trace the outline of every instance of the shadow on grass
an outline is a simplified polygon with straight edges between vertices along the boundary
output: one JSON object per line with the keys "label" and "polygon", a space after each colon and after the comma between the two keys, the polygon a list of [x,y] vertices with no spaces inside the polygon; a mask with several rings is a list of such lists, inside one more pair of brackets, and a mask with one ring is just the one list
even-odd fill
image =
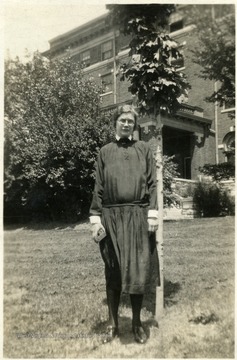
{"label": "shadow on grass", "polygon": [[[181,287],[180,283],[176,282],[174,283],[166,279],[164,279],[164,305],[169,307],[175,305],[178,301],[174,299],[176,294],[180,291]],[[155,290],[156,284],[152,286],[153,290],[149,292],[144,295],[143,304],[143,308],[147,308],[145,309],[150,312],[154,315],[155,314],[156,300],[156,288]],[[121,294],[120,305],[127,307],[131,309],[130,297],[129,294]],[[107,306],[107,300],[105,297],[103,300],[103,304]]]}
{"label": "shadow on grass", "polygon": [[7,231],[11,231],[19,229],[31,230],[35,231],[42,230],[74,230],[76,226],[77,227],[81,227],[82,229],[86,226],[89,230],[89,219],[84,219],[86,220],[81,220],[77,222],[71,222],[53,221],[48,221],[50,222],[44,221],[40,222],[40,221],[36,222],[32,221],[33,222],[21,222],[13,224],[5,223],[4,226],[4,230]]}
{"label": "shadow on grass", "polygon": [[170,281],[165,279],[164,282],[164,298],[165,306],[171,306],[177,304],[178,301],[173,299],[178,292],[180,291],[181,287],[180,283],[178,282],[174,282],[174,283]]}
{"label": "shadow on grass", "polygon": [[[132,322],[130,317],[122,316],[120,317],[119,318],[119,338],[120,342],[124,345],[127,345],[135,342],[133,333],[132,332]],[[92,333],[101,335],[105,334],[108,323],[105,321],[96,324],[91,328]],[[157,322],[152,318],[149,319],[143,322],[143,326],[147,336],[148,336],[149,339],[150,333],[150,328],[154,326],[158,327],[157,326]]]}
{"label": "shadow on grass", "polygon": [[[172,282],[166,279],[164,279],[164,306],[165,306],[169,307],[174,305],[178,302],[175,298],[175,295],[180,291],[181,287],[180,283],[176,282]],[[154,315],[155,315],[156,301],[156,286],[157,285],[153,286],[153,291],[150,292],[144,295],[143,306],[144,307]]]}

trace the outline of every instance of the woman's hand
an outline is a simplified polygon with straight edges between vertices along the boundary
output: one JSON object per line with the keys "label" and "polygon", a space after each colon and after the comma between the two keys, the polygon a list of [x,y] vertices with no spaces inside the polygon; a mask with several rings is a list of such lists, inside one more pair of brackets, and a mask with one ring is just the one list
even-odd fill
{"label": "woman's hand", "polygon": [[148,231],[150,232],[154,232],[158,230],[158,219],[156,218],[148,218]]}
{"label": "woman's hand", "polygon": [[97,241],[96,239],[101,232],[105,232],[105,229],[101,223],[95,223],[97,224],[93,224],[91,228],[92,236],[93,239],[96,243]]}

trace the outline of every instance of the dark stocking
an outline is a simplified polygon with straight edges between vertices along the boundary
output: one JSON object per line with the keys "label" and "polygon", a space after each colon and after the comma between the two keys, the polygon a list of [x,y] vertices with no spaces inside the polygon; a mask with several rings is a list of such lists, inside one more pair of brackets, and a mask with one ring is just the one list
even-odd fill
{"label": "dark stocking", "polygon": [[143,295],[133,294],[130,295],[130,296],[132,308],[132,312],[133,316],[132,322],[133,326],[139,326],[141,325],[141,321],[140,316],[142,305],[143,299]]}
{"label": "dark stocking", "polygon": [[107,296],[107,300],[109,312],[109,323],[114,327],[118,327],[118,311],[120,299],[120,291],[114,290],[107,288],[106,290]]}

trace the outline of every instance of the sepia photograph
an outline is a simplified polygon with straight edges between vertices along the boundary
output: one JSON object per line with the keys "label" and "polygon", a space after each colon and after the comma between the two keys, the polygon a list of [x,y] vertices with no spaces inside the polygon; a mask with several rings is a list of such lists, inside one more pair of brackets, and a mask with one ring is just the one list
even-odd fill
{"label": "sepia photograph", "polygon": [[3,38],[3,90],[3,227],[2,358],[7,359],[100,359],[104,358],[195,359],[235,359],[235,43],[235,1],[163,1],[50,0],[3,0],[1,7]]}

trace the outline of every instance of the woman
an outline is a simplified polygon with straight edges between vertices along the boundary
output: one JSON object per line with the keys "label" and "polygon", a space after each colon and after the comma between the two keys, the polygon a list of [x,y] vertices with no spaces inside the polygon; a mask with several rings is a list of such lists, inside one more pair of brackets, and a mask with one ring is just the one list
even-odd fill
{"label": "woman", "polygon": [[111,340],[118,335],[118,310],[121,292],[130,294],[132,310],[132,328],[135,340],[143,345],[147,340],[147,336],[142,325],[140,316],[144,294],[149,285],[149,279],[151,248],[149,232],[155,232],[158,227],[158,217],[156,193],[156,180],[152,152],[146,142],[133,140],[132,135],[137,126],[137,114],[133,107],[129,105],[118,106],[114,114],[114,124],[116,132],[116,140],[102,147],[98,155],[95,186],[90,212],[90,221],[92,225],[92,236],[96,242],[99,234],[104,231],[106,235],[100,242],[101,254],[105,264],[106,289],[109,314],[109,325],[107,329],[107,341]]}

